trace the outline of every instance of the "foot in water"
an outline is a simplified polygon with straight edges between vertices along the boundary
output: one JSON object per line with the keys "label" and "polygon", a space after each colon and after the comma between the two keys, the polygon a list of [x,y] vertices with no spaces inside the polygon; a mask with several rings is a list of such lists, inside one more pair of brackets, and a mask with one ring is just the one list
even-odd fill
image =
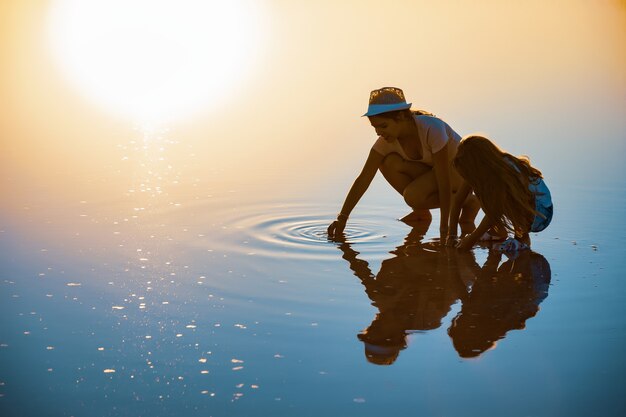
{"label": "foot in water", "polygon": [[432,215],[428,209],[421,210],[415,210],[407,215],[401,218],[400,221],[407,223],[428,222],[432,222]]}

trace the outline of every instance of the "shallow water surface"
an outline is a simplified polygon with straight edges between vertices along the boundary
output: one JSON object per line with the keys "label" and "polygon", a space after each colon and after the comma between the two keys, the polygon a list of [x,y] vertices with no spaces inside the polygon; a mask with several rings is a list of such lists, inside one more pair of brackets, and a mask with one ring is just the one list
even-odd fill
{"label": "shallow water surface", "polygon": [[[32,1],[4,0],[0,2],[0,98],[0,376],[0,416],[222,416],[451,416],[620,417],[626,415],[626,308],[626,165],[626,11],[623,1],[475,2],[404,2],[394,9],[389,2],[257,2],[267,15],[265,31],[244,44],[260,59],[230,84],[218,74],[198,70],[196,57],[216,71],[229,67],[223,41],[235,33],[249,38],[240,15],[223,35],[204,38],[188,20],[145,1],[138,16],[128,18],[126,2]],[[401,197],[378,176],[351,215],[343,242],[329,242],[325,234],[377,136],[363,115],[370,90],[386,85],[401,87],[414,108],[434,112],[462,136],[480,132],[514,155],[525,154],[543,172],[555,203],[554,221],[544,232],[532,236],[532,250],[509,257],[482,245],[465,254],[439,246],[437,209],[430,225],[398,222],[409,211]],[[102,36],[62,36],[87,54],[66,56],[86,78],[66,73],[56,60],[48,27],[51,5],[81,5],[57,31],[81,22],[83,4],[95,3],[112,12],[80,25],[83,31],[99,29]],[[206,106],[173,121],[156,117],[139,120],[118,113],[138,96],[150,107],[175,108],[177,93],[207,91]],[[197,22],[214,22],[225,9],[201,2],[155,2],[186,13],[202,3]],[[92,92],[117,93],[115,110]],[[127,35],[121,36],[112,17],[123,16]],[[167,24],[143,26],[155,15]]]}
{"label": "shallow water surface", "polygon": [[2,229],[2,326],[0,354],[2,379],[0,403],[8,415],[257,415],[376,415],[395,408],[423,415],[588,415],[600,409],[603,415],[618,415],[623,409],[624,264],[616,246],[624,244],[624,236],[610,237],[600,215],[594,234],[568,224],[568,209],[561,209],[548,231],[533,236],[533,249],[510,258],[481,246],[466,254],[441,247],[430,225],[407,225],[396,219],[403,209],[394,196],[367,201],[351,218],[344,242],[328,242],[324,231],[336,208],[329,202],[250,198],[250,193],[238,192],[179,200],[177,205],[154,204],[144,211],[131,208],[135,203],[81,203],[42,222],[31,207],[19,222]]}

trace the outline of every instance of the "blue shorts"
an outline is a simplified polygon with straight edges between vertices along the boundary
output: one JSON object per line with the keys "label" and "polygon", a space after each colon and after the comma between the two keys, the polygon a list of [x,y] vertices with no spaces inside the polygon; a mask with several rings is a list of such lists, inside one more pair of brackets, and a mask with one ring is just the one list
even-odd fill
{"label": "blue shorts", "polygon": [[533,221],[530,231],[533,232],[538,232],[542,231],[547,228],[551,221],[553,216],[553,205],[547,207],[543,206],[539,206],[535,209],[542,214],[545,218],[541,216],[536,215]]}

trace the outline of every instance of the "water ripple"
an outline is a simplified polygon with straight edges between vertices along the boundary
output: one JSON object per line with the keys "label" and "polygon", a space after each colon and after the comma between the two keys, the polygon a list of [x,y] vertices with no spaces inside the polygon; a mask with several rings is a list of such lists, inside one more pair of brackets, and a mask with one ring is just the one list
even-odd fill
{"label": "water ripple", "polygon": [[[222,225],[222,235],[219,243],[225,249],[250,255],[296,258],[319,259],[336,258],[338,254],[336,247],[337,243],[329,241],[327,234],[327,227],[334,217],[334,211],[317,207],[290,205],[282,206],[248,208],[249,213],[238,213]],[[371,210],[367,212],[362,212],[350,219],[344,232],[347,242],[353,244],[362,251],[384,255],[393,249],[393,243],[406,233],[406,226],[379,210]]]}

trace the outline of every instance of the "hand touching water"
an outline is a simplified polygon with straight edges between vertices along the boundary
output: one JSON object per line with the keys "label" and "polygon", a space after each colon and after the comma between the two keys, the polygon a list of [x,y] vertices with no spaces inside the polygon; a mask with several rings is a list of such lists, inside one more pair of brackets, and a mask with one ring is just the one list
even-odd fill
{"label": "hand touching water", "polygon": [[329,226],[327,230],[328,235],[329,239],[334,240],[338,240],[342,238],[344,230],[346,226],[347,217],[338,216],[337,220],[333,221]]}

